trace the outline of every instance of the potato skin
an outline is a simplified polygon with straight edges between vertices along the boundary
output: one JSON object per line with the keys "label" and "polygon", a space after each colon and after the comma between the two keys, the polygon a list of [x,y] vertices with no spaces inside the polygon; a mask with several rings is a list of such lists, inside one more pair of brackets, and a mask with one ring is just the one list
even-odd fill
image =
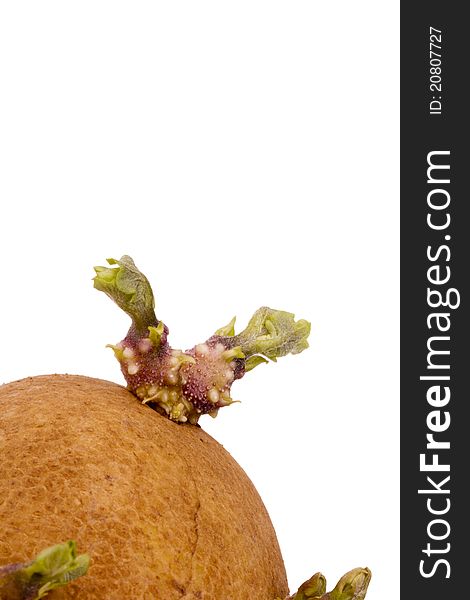
{"label": "potato skin", "polygon": [[48,546],[71,539],[76,540],[78,551],[90,553],[92,563],[87,575],[49,594],[49,598],[161,600],[270,600],[288,595],[285,569],[274,530],[264,505],[249,478],[226,450],[199,427],[171,422],[140,402],[124,388],[111,382],[74,375],[48,375],[29,378],[0,386],[0,564],[24,561]]}

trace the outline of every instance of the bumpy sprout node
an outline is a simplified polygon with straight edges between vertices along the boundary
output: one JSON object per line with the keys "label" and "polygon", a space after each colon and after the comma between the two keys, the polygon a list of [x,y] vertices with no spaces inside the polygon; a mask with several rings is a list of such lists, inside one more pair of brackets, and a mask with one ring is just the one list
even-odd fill
{"label": "bumpy sprout node", "polygon": [[234,330],[235,318],[214,333],[208,340],[185,351],[172,349],[167,340],[169,328],[156,318],[154,296],[148,280],[137,268],[130,256],[123,256],[120,260],[106,259],[111,267],[95,266],[94,288],[105,293],[124,311],[132,318],[132,324],[125,338],[116,345],[111,345],[128,385],[128,389],[159,412],[176,421],[196,424],[201,414],[209,414],[215,418],[219,409],[232,403],[230,391],[233,382],[258,365],[288,354],[298,354],[309,346],[307,340],[310,330],[310,323],[304,320],[295,321],[293,314],[264,307],[255,312],[244,331],[236,335]]}

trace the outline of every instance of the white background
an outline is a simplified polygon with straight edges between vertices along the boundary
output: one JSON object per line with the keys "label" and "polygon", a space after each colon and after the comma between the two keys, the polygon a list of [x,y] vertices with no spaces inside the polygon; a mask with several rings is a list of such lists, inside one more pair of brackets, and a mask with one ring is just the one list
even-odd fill
{"label": "white background", "polygon": [[397,600],[398,589],[398,2],[239,1],[235,2],[92,2],[8,2],[0,4],[1,333],[0,382],[48,372],[78,373],[123,382],[111,351],[103,347],[124,337],[129,319],[92,287],[93,265],[129,253],[154,285],[158,315],[170,328],[173,346],[185,348],[202,341],[236,314],[238,327],[244,327],[252,312],[261,305],[288,310],[312,322],[311,347],[303,354],[260,366],[233,387],[233,396],[243,402],[221,411],[216,421],[205,416],[200,423],[233,454],[255,483],[270,513],[280,541],[292,590],[319,569],[331,584],[353,566],[369,566],[373,572],[369,600]]}

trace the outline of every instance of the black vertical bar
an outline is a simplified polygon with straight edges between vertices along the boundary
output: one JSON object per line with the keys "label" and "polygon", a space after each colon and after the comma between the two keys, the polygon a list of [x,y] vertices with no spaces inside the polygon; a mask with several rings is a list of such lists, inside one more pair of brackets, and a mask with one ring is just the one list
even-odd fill
{"label": "black vertical bar", "polygon": [[[409,600],[443,600],[470,597],[470,571],[467,565],[469,522],[466,509],[470,502],[466,484],[470,481],[470,418],[466,417],[469,392],[465,376],[470,369],[468,302],[470,269],[470,196],[466,179],[470,169],[470,154],[467,147],[470,134],[467,93],[470,68],[468,46],[470,39],[469,26],[464,15],[466,2],[401,2],[401,363],[401,598]],[[431,471],[433,459],[437,464]],[[420,466],[420,455],[425,456]]]}

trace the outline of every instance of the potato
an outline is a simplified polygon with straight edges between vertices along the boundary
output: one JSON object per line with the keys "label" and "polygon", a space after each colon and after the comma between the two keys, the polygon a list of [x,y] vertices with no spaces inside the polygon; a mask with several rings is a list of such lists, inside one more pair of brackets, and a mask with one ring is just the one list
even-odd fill
{"label": "potato", "polygon": [[32,377],[0,386],[0,600],[37,600],[42,597],[99,600],[364,600],[372,573],[365,567],[346,572],[331,592],[326,593],[326,579],[318,572],[289,597],[284,563],[270,518],[253,484],[227,451],[197,425],[204,413],[215,417],[220,409],[231,404],[231,385],[259,365],[307,349],[311,324],[287,312],[261,307],[253,315],[245,329],[235,335],[234,318],[203,342],[186,351],[171,348],[168,340],[169,328],[154,315],[155,302],[150,284],[129,256],[108,260],[109,267],[95,267],[94,287],[105,293],[131,317],[131,327],[123,340],[112,346],[128,388],[110,382],[77,375],[52,375]]}
{"label": "potato", "polygon": [[224,448],[198,426],[175,423],[142,404],[129,392],[117,384],[81,376],[53,375],[33,377],[1,386],[0,519],[2,530],[0,542],[0,564],[20,561],[59,541],[71,538],[90,555],[91,564],[87,575],[49,594],[50,598],[185,600],[207,599],[243,600],[284,598],[288,592],[285,570],[274,530],[264,505],[249,478]]}

